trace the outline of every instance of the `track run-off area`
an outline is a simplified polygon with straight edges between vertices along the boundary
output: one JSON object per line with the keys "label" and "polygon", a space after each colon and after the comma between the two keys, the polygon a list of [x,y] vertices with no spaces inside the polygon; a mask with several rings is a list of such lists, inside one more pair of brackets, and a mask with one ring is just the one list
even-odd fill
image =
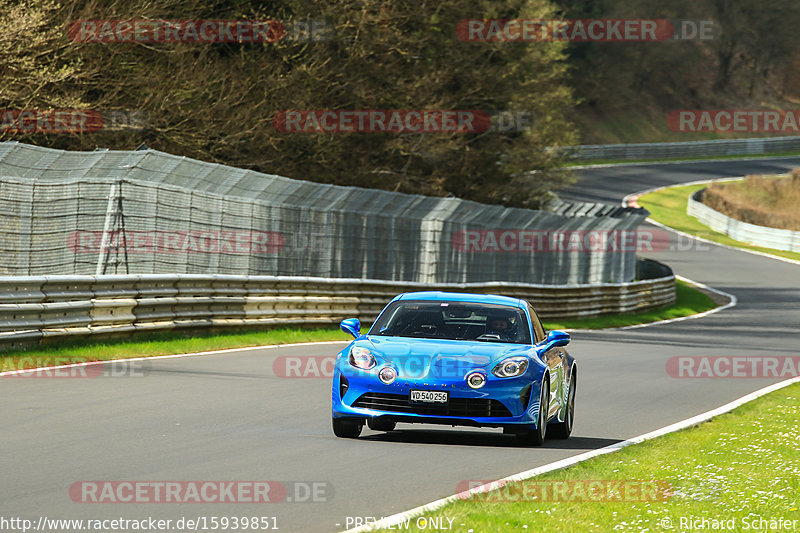
{"label": "track run-off area", "polygon": [[[146,361],[137,374],[93,379],[0,378],[3,466],[0,476],[0,516],[39,519],[156,519],[171,520],[219,517],[266,517],[283,532],[326,532],[344,530],[354,517],[384,517],[454,494],[465,480],[498,479],[646,433],[715,408],[782,379],[744,378],[679,378],[667,371],[667,361],[678,356],[736,357],[797,356],[800,319],[800,266],[671,234],[670,243],[645,256],[669,264],[677,274],[736,296],[737,305],[706,317],[626,330],[576,331],[568,348],[579,364],[575,429],[569,441],[548,440],[542,448],[527,448],[495,429],[450,428],[445,426],[398,425],[399,431],[387,434],[366,430],[358,440],[335,439],[330,425],[330,383],[328,377],[284,378],[272,372],[275,358],[287,356],[331,356],[346,343],[332,343],[237,350],[199,356],[158,358]],[[561,196],[570,199],[618,204],[626,195],[654,187],[722,177],[782,173],[800,165],[800,157],[593,167],[579,170],[580,182]],[[83,503],[69,489],[82,481],[207,481],[276,481],[289,489],[279,503]]]}

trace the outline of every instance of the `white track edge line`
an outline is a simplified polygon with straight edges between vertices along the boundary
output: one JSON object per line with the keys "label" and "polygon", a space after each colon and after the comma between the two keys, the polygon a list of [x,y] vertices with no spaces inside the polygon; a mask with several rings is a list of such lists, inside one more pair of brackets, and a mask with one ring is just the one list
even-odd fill
{"label": "white track edge line", "polygon": [[[186,357],[216,355],[253,350],[285,348],[290,347],[335,344],[339,344],[349,342],[348,341],[326,341],[280,344],[234,348],[210,351],[188,353],[182,354],[170,354],[157,356],[124,358],[118,359],[98,361],[88,361],[55,366],[49,366],[27,369],[6,371],[0,372],[0,377],[28,373],[59,369],[101,364],[160,359],[181,358]],[[59,356],[52,356],[51,359],[57,359]]]}
{"label": "white track edge line", "polygon": [[675,274],[676,279],[720,295],[728,299],[728,302],[703,312],[681,317],[625,326],[590,329],[570,328],[563,331],[570,332],[576,331],[581,332],[613,331],[622,330],[637,329],[683,321],[702,318],[736,306],[738,303],[738,298],[732,294],[709,286],[697,281]]}
{"label": "white track edge line", "polygon": [[569,467],[595,457],[618,451],[632,444],[638,444],[648,440],[694,426],[707,421],[716,416],[727,413],[744,404],[769,393],[786,387],[800,381],[800,375],[768,386],[748,394],[717,408],[644,434],[604,447],[515,474],[417,507],[410,510],[379,519],[379,521],[348,530],[343,533],[359,533],[392,526],[398,525],[406,520],[427,512],[436,510],[448,504],[468,497],[474,494],[485,492],[498,488],[505,483],[528,479],[544,473]]}
{"label": "white track edge line", "polygon": [[738,298],[734,295],[679,275],[675,274],[675,278],[684,282],[720,295],[729,299],[726,304],[720,305],[707,311],[691,315],[641,324],[637,324],[628,326],[624,326],[616,329],[623,330],[638,329],[646,327],[702,318],[736,306],[738,302]]}

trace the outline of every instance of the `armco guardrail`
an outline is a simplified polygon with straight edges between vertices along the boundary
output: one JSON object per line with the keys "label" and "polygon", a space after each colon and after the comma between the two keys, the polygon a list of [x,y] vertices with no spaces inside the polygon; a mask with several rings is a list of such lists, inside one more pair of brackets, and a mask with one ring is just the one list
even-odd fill
{"label": "armco guardrail", "polygon": [[370,323],[390,299],[398,293],[415,290],[441,290],[501,294],[528,299],[533,303],[542,318],[553,319],[645,310],[675,302],[675,277],[667,266],[644,260],[648,270],[657,272],[657,278],[625,283],[596,285],[554,286],[497,282],[461,284],[420,284],[358,279],[335,279],[299,277],[207,275],[54,276],[0,277],[0,348],[34,343],[44,338],[74,335],[101,334],[194,327],[224,326],[333,325],[343,318],[356,317]]}
{"label": "armco guardrail", "polygon": [[698,219],[702,223],[714,230],[725,234],[738,241],[774,249],[788,251],[800,251],[800,232],[783,229],[766,227],[743,222],[732,218],[709,207],[702,203],[702,195],[705,189],[694,192],[687,203],[687,214]]}
{"label": "armco guardrail", "polygon": [[757,155],[761,154],[800,151],[800,136],[788,136],[784,137],[776,137],[677,142],[621,144],[591,145],[581,145],[568,148],[571,157],[576,160],[631,160],[656,159],[687,157],[702,157],[740,155]]}

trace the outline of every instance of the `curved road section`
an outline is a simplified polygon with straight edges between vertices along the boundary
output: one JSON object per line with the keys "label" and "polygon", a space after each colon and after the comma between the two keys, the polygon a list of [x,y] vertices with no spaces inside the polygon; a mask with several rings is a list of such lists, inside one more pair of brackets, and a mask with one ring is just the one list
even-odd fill
{"label": "curved road section", "polygon": [[[800,320],[800,266],[670,235],[649,257],[668,263],[680,274],[738,296],[738,306],[705,318],[624,331],[575,332],[570,348],[580,365],[575,432],[569,441],[548,441],[543,448],[520,448],[514,439],[494,430],[399,425],[400,431],[387,435],[366,430],[359,440],[335,439],[330,428],[330,386],[327,378],[289,378],[276,375],[272,365],[278,357],[332,356],[343,343],[240,351],[214,355],[151,360],[120,376],[91,379],[47,378],[1,378],[3,468],[0,477],[0,517],[37,520],[41,519],[171,520],[170,529],[194,529],[186,520],[201,520],[210,529],[214,518],[259,517],[259,530],[276,525],[283,531],[338,531],[371,517],[387,516],[454,493],[463,481],[496,479],[648,432],[716,407],[780,379],[770,378],[677,377],[667,372],[668,360],[677,357],[761,357],[797,355],[797,332]],[[710,178],[783,171],[800,165],[800,159],[634,165],[581,170],[580,185],[563,195],[574,199],[618,203],[624,195],[652,187]],[[153,503],[153,488],[159,482],[239,482],[236,486],[217,485],[196,499],[183,483],[179,503]],[[138,498],[132,488],[144,486],[151,492]],[[271,482],[265,499],[264,487],[250,482]],[[264,503],[248,503],[256,491]]]}

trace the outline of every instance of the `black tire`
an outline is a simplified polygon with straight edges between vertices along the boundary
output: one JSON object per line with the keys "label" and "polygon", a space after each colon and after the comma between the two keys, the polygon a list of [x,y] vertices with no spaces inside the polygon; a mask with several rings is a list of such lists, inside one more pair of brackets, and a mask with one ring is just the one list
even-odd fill
{"label": "black tire", "polygon": [[369,428],[374,431],[381,431],[386,432],[393,431],[396,426],[396,422],[389,420],[385,420],[378,418],[371,418],[367,420],[367,424]]}
{"label": "black tire", "polygon": [[548,410],[546,407],[549,403],[549,376],[545,374],[540,392],[539,410],[537,428],[526,432],[517,434],[517,438],[520,443],[529,446],[541,446],[544,442],[547,429]]}
{"label": "black tire", "polygon": [[363,428],[363,424],[356,422],[343,419],[332,418],[332,425],[335,436],[342,438],[357,438],[360,434]]}
{"label": "black tire", "polygon": [[575,370],[573,369],[572,378],[571,376],[567,402],[567,406],[564,421],[559,423],[551,424],[548,434],[553,438],[558,439],[567,439],[571,434],[574,422],[574,417],[576,386]]}

